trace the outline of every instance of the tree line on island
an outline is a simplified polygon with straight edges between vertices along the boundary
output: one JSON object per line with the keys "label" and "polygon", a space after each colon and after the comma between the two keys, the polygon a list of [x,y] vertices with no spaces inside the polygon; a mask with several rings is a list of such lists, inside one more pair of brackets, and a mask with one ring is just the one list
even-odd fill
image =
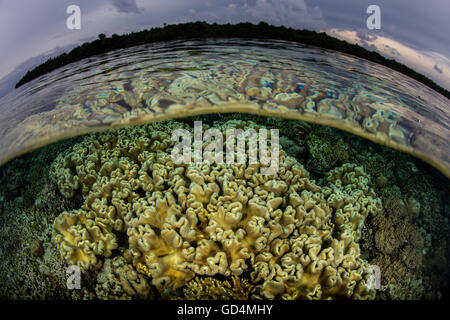
{"label": "tree line on island", "polygon": [[69,52],[50,59],[31,70],[14,86],[16,88],[42,75],[65,65],[96,55],[123,48],[160,41],[181,40],[190,40],[206,38],[246,38],[288,41],[330,49],[349,54],[381,64],[406,75],[424,84],[450,99],[450,92],[425,76],[392,59],[388,59],[376,52],[367,50],[359,45],[349,43],[330,36],[323,32],[319,33],[311,30],[297,30],[280,26],[274,26],[262,21],[256,25],[248,22],[236,24],[210,24],[206,22],[192,22],[153,28],[122,35],[113,34],[110,38],[103,33],[98,35],[98,39],[91,42],[86,42],[76,47]]}

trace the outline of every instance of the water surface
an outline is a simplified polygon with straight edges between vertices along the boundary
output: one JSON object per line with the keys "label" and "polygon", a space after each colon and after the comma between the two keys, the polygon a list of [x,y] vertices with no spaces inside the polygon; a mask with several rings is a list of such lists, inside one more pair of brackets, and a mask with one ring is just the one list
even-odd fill
{"label": "water surface", "polygon": [[0,100],[0,165],[14,157],[49,143],[68,137],[106,128],[150,122],[163,119],[204,113],[241,111],[270,116],[277,116],[319,123],[342,129],[412,154],[426,161],[450,177],[450,161],[449,100],[426,86],[400,73],[366,60],[328,50],[280,41],[264,41],[233,39],[220,40],[177,41],[145,45],[118,50],[70,64],[38,78],[17,89]]}

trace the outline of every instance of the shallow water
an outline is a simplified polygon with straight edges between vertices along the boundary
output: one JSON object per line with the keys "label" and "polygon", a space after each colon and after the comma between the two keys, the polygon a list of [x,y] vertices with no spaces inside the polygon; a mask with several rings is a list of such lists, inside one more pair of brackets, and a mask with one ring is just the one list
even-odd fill
{"label": "shallow water", "polygon": [[450,172],[449,100],[414,80],[380,65],[344,54],[280,41],[229,40],[178,41],[146,45],[115,51],[68,65],[43,76],[21,87],[0,100],[0,165],[20,154],[51,142],[75,135],[109,127],[143,123],[166,118],[211,112],[248,112],[310,121],[333,126],[410,153],[427,161],[448,176]]}
{"label": "shallow water", "polygon": [[[428,162],[448,176],[449,156],[448,99],[407,77],[367,61],[339,53],[283,42],[242,41],[234,39],[163,43],[120,50],[68,65],[27,84],[0,100],[0,283],[0,297],[8,299],[215,299],[225,297],[235,299],[312,299],[323,298],[430,299],[448,298],[448,268],[450,224],[449,180],[427,164],[394,148],[406,151]],[[289,174],[277,173],[268,183],[258,185],[264,178],[257,175],[239,176],[240,165],[174,167],[166,160],[172,148],[168,138],[175,127],[193,129],[194,121],[200,120],[207,126],[224,130],[231,127],[280,129],[280,147],[291,160],[283,159],[284,172],[292,160],[304,169],[296,169],[293,180],[302,177],[301,183],[291,182]],[[81,291],[67,287],[67,267],[74,264],[83,267]],[[169,239],[175,230],[185,238],[183,245],[198,253],[200,258],[189,258]],[[256,214],[247,207],[247,196],[264,207],[277,203],[269,215]],[[267,226],[263,235],[272,234],[255,245],[250,234],[257,224]],[[146,239],[148,228],[162,237],[146,249],[137,245]],[[226,238],[220,239],[217,223],[228,237],[249,236],[228,248]],[[268,265],[278,265],[279,279],[274,269],[267,274],[262,267],[268,254],[277,256]],[[240,196],[223,183],[228,179],[247,188]],[[368,285],[373,270],[380,270],[380,285],[374,289]],[[203,262],[205,239],[212,243],[211,256]],[[91,226],[100,228],[106,238],[97,239]],[[290,188],[284,191],[276,190],[275,181]],[[176,181],[179,170],[192,170]],[[166,209],[154,211],[165,200],[169,204]],[[162,275],[152,263],[164,265]],[[157,212],[157,223],[146,212]],[[159,180],[158,191],[148,186]],[[215,195],[204,197],[198,188]],[[168,118],[180,118],[175,121],[157,122]],[[301,205],[297,193],[308,202]],[[153,124],[119,129],[149,122]],[[102,133],[85,133],[112,128]],[[283,225],[283,236],[276,227]],[[372,143],[364,137],[388,146]],[[187,185],[179,190],[180,181]],[[346,247],[340,254],[339,244]]]}

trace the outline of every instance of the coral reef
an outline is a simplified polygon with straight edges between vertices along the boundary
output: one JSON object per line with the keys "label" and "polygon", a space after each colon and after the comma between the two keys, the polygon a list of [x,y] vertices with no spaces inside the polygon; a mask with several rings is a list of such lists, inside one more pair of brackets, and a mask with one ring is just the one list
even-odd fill
{"label": "coral reef", "polygon": [[55,220],[54,225],[55,232],[53,236],[53,240],[58,246],[65,261],[70,264],[77,265],[84,271],[97,269],[101,266],[102,261],[96,258],[98,254],[107,257],[111,256],[112,250],[117,249],[116,236],[104,225],[96,221],[96,214],[92,211],[87,212],[82,210],[76,210],[69,212],[64,212]]}
{"label": "coral reef", "polygon": [[[448,203],[449,180],[419,160],[408,155],[380,145],[369,143],[363,139],[329,128],[318,128],[314,126],[307,138],[308,152],[313,154],[307,156],[306,167],[314,177],[320,178],[323,170],[335,166],[339,161],[334,160],[328,162],[325,155],[319,154],[319,160],[315,163],[314,148],[310,148],[312,140],[326,152],[331,149],[326,147],[340,141],[348,147],[348,161],[362,167],[373,179],[369,185],[388,207],[386,212],[390,212],[389,219],[383,214],[375,220],[370,217],[366,220],[361,241],[362,256],[373,264],[381,266],[383,289],[376,291],[379,299],[435,299],[445,295],[448,271],[446,265],[449,254],[448,235],[450,231],[449,218],[449,210],[445,210],[445,203]],[[395,203],[402,205],[395,206],[397,211],[388,208]],[[406,220],[402,220],[406,212],[408,212]],[[378,239],[378,248],[375,239],[376,235]],[[403,241],[410,241],[407,246]],[[381,226],[386,228],[383,232]]]}
{"label": "coral reef", "polygon": [[144,299],[148,299],[154,297],[154,293],[145,276],[138,273],[133,266],[128,263],[124,257],[120,256],[112,259],[106,259],[103,265],[103,270],[97,275],[97,284],[95,290],[98,298],[106,300],[128,300],[133,298]]}
{"label": "coral reef", "polygon": [[[174,144],[169,133],[177,127],[191,130],[192,118],[93,134],[54,144],[12,161],[0,169],[0,298],[6,299],[206,299],[281,298],[288,299],[373,298],[376,290],[368,290],[367,265],[378,266],[381,271],[381,288],[376,291],[376,299],[435,299],[447,297],[449,213],[449,181],[416,159],[333,129],[316,126],[293,126],[294,121],[240,114],[199,116],[206,128],[212,126],[223,131],[229,128],[284,128],[281,138],[280,169],[276,176],[261,176],[258,166],[246,164],[224,165],[176,165],[171,162],[170,154]],[[316,137],[318,145],[343,145],[348,152],[348,160],[330,158],[318,166],[312,159],[311,137]],[[67,290],[67,264],[77,264],[83,269],[81,290]]]}
{"label": "coral reef", "polygon": [[[105,259],[111,256],[118,247],[118,235],[126,233],[128,245],[123,255],[139,273],[147,276],[157,288],[174,289],[181,288],[197,275],[214,276],[238,276],[247,270],[255,287],[254,297],[275,298],[373,298],[375,292],[368,289],[366,272],[367,262],[360,258],[358,242],[364,220],[369,213],[376,214],[381,210],[381,202],[368,186],[370,179],[361,167],[349,164],[337,168],[329,173],[328,185],[323,188],[319,187],[300,164],[280,150],[279,169],[275,175],[262,175],[259,171],[261,164],[210,164],[204,163],[174,164],[170,154],[174,145],[167,130],[184,126],[174,120],[164,124],[142,126],[89,135],[55,160],[50,176],[65,197],[71,197],[80,192],[84,200],[81,209],[61,213],[54,223],[53,239],[66,262],[79,265],[83,271],[99,269]],[[220,129],[252,126],[250,122],[234,121],[223,125]]]}
{"label": "coral reef", "polygon": [[308,156],[307,165],[312,170],[322,174],[337,166],[341,165],[349,161],[350,155],[352,151],[350,145],[339,135],[333,134],[332,129],[320,126],[315,126],[315,130],[310,132],[305,139],[309,157]]}
{"label": "coral reef", "polygon": [[[420,206],[415,199],[409,198],[406,205],[402,199],[392,196],[383,200],[383,213],[369,218],[366,222],[364,240],[362,244],[363,250],[369,253],[371,265],[379,266],[381,273],[381,287],[377,296],[382,299],[435,299],[440,297],[439,287],[443,284],[432,283],[437,273],[425,271],[433,265],[445,265],[445,254],[441,250],[445,248],[444,244],[437,245],[434,251],[435,258],[442,260],[437,261],[424,256],[424,241],[418,220]],[[441,274],[447,273],[444,267]]]}
{"label": "coral reef", "polygon": [[[51,242],[52,222],[61,210],[71,210],[74,206],[72,199],[63,199],[54,185],[48,179],[46,167],[39,164],[41,176],[38,180],[30,179],[30,185],[24,187],[19,195],[13,200],[0,201],[0,281],[2,285],[0,289],[0,299],[79,299],[78,292],[67,290],[65,286],[67,278],[65,263],[60,259],[58,250]],[[47,205],[38,207],[21,195],[31,193],[30,189],[34,190],[34,198]],[[15,165],[22,163],[23,159],[17,163],[12,162],[8,171]],[[48,156],[49,150],[45,149],[42,153]],[[10,200],[11,195],[5,197]]]}
{"label": "coral reef", "polygon": [[391,285],[420,274],[422,266],[422,258],[423,240],[419,228],[415,222],[414,213],[409,211],[401,199],[393,197],[384,200],[384,212],[373,219],[375,235],[375,245],[378,250],[375,264],[381,267],[383,276],[382,281]]}
{"label": "coral reef", "polygon": [[201,278],[197,276],[185,285],[183,299],[194,300],[247,300],[251,298],[254,290],[255,290],[254,286],[246,279],[242,279],[236,276],[232,276],[231,280],[227,280],[221,281],[211,277]]}

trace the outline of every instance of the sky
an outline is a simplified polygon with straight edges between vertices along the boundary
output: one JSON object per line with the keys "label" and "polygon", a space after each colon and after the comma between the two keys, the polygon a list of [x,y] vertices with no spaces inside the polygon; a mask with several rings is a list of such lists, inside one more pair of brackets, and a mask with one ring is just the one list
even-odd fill
{"label": "sky", "polygon": [[[427,76],[450,91],[450,0],[248,0],[0,0],[0,96],[12,90],[13,86],[26,72],[51,57],[67,51],[84,42],[94,40],[100,32],[108,35],[126,33],[162,25],[200,20],[210,22],[224,23],[253,22],[265,21],[270,24],[279,25],[300,29],[304,28],[324,32],[352,43],[357,43],[368,49],[377,51],[388,58],[392,58]],[[367,28],[366,21],[370,15],[365,12],[369,5],[378,5],[380,9],[381,29],[372,31]],[[71,30],[65,25],[69,15],[66,11],[69,5],[78,5],[81,10],[81,28]]]}

